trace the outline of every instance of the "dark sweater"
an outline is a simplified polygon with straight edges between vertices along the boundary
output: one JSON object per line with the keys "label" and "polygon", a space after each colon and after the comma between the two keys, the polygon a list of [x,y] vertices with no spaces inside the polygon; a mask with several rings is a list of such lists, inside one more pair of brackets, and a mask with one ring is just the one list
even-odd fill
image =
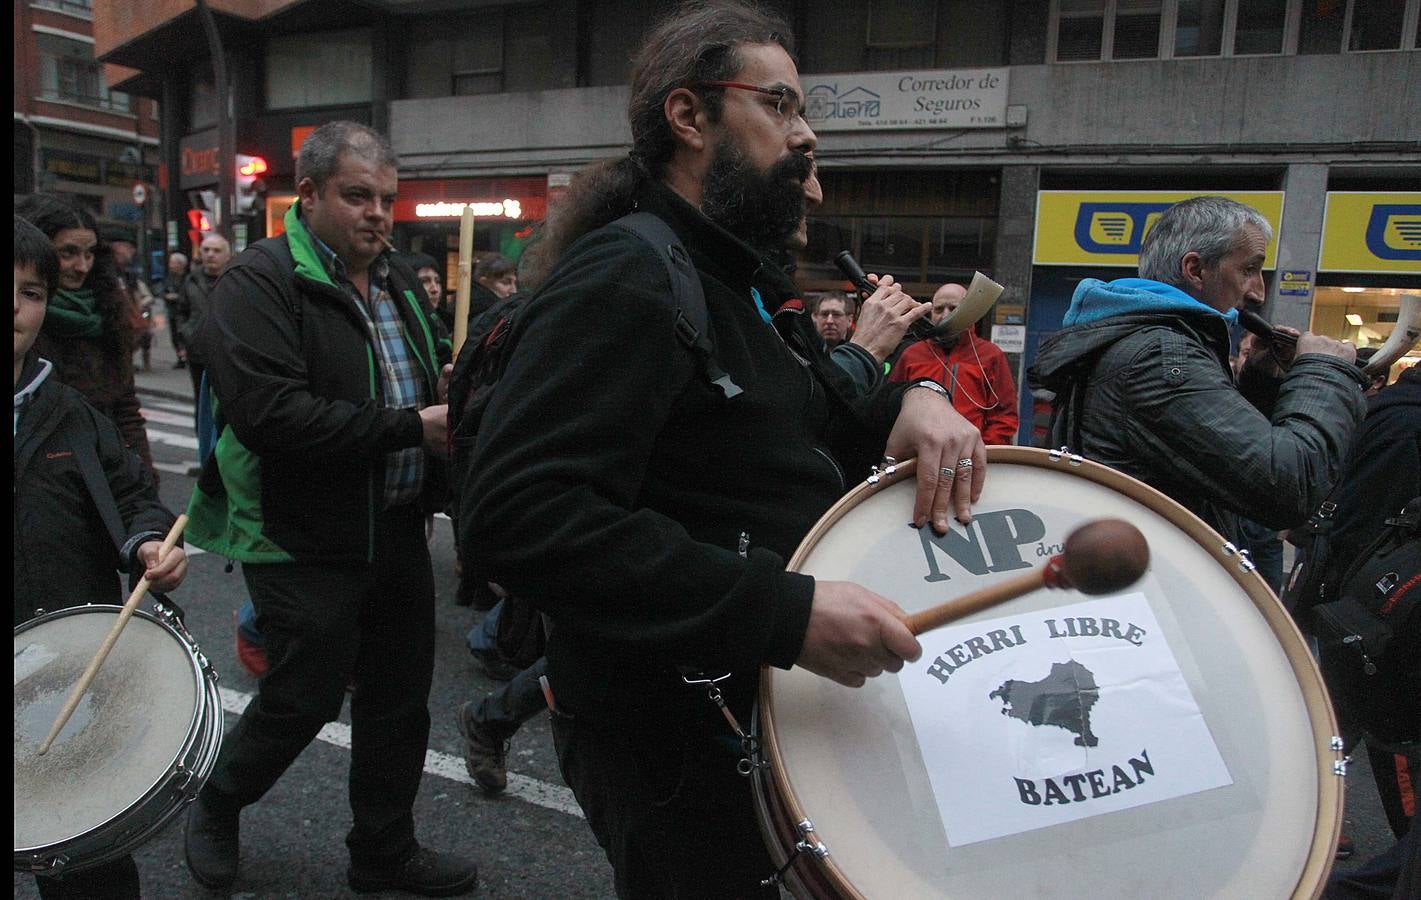
{"label": "dark sweater", "polygon": [[[549,675],[560,705],[579,715],[613,716],[629,710],[665,709],[688,702],[673,669],[682,666],[734,671],[726,697],[744,715],[762,663],[788,668],[799,657],[814,587],[812,578],[784,571],[785,561],[822,513],[843,493],[853,477],[829,449],[843,433],[862,437],[867,421],[876,422],[878,454],[896,406],[888,391],[876,399],[878,415],[845,424],[850,412],[817,373],[830,362],[803,358],[761,317],[750,288],[769,273],[755,253],[662,186],[648,186],[638,206],[663,218],[681,238],[702,280],[717,362],[745,392],[726,401],[675,334],[667,271],[651,246],[618,228],[599,229],[572,245],[521,317],[511,362],[485,415],[461,501],[464,560],[477,561],[481,574],[539,605],[555,619],[548,650]],[[743,533],[749,537],[746,557],[736,552]]]}

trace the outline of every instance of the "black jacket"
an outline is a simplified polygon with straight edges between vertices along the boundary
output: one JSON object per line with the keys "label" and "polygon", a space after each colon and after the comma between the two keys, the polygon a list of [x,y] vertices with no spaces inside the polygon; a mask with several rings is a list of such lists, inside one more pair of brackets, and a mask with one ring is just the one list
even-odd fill
{"label": "black jacket", "polygon": [[[819,375],[834,365],[808,347],[791,347],[762,317],[750,294],[757,282],[763,294],[784,283],[753,252],[666,188],[651,184],[641,192],[639,208],[664,218],[686,246],[704,289],[716,362],[745,392],[727,401],[675,334],[667,271],[651,245],[617,228],[599,229],[574,243],[521,315],[512,359],[484,417],[460,505],[463,557],[489,578],[538,605],[554,619],[547,655],[549,674],[559,705],[577,714],[604,715],[705,703],[703,693],[687,699],[672,669],[677,666],[734,671],[726,697],[744,715],[762,663],[788,668],[799,657],[814,588],[812,578],[784,571],[786,560],[822,513],[865,471],[846,470],[833,445],[881,454],[899,393],[883,390],[856,416]],[[793,344],[801,345],[804,332],[793,320],[783,325]]]}
{"label": "black jacket", "polygon": [[[1282,382],[1270,419],[1239,392],[1228,364],[1228,325],[1217,315],[1185,313],[1124,314],[1061,330],[1042,343],[1029,376],[1032,388],[1043,387],[1057,394],[1049,442],[1052,447],[1062,446],[1144,481],[1194,512],[1230,540],[1239,540],[1238,518],[1241,514],[1279,530],[1301,524],[1334,484],[1364,409],[1358,370],[1340,360],[1317,354],[1300,356]],[[1079,385],[1084,389],[1077,418],[1070,392]]]}
{"label": "black jacket", "polygon": [[[38,613],[90,603],[115,604],[124,601],[118,570],[129,570],[137,546],[148,539],[161,540],[176,519],[158,500],[155,486],[138,457],[126,449],[116,426],[85,401],[80,393],[48,375],[47,368],[32,354],[22,374],[20,395],[28,385],[14,436],[14,530],[13,535],[14,625],[18,625]],[[76,456],[83,446],[94,453],[115,500],[124,526],[126,558],[122,558],[83,479]]]}
{"label": "black jacket", "polygon": [[[189,540],[202,548],[244,562],[325,561],[359,563],[371,559],[373,526],[383,488],[386,453],[423,444],[421,419],[415,410],[385,408],[372,333],[348,292],[330,281],[294,206],[282,236],[254,243],[225,270],[210,298],[210,307],[194,337],[216,398],[220,436],[190,503]],[[417,375],[425,380],[426,396],[434,398],[438,371],[436,335],[425,314],[427,300],[412,270],[388,252],[390,292],[400,313]],[[426,456],[425,509],[431,512],[442,507],[445,488],[441,467]]]}
{"label": "black jacket", "polygon": [[1351,565],[1358,554],[1381,532],[1386,519],[1396,515],[1407,501],[1421,494],[1421,370],[1412,367],[1395,383],[1385,388],[1369,401],[1367,416],[1357,434],[1355,445],[1343,477],[1331,499],[1337,504],[1332,542],[1333,558],[1344,568]]}

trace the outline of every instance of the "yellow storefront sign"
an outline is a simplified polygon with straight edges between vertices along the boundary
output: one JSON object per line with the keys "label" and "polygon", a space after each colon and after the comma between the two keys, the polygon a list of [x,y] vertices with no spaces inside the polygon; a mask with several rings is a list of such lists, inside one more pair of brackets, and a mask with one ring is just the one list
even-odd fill
{"label": "yellow storefront sign", "polygon": [[[1039,265],[1064,265],[1136,267],[1142,240],[1159,216],[1173,203],[1209,192],[1041,191],[1038,195],[1033,263]],[[1284,193],[1280,191],[1222,192],[1218,194],[1257,208],[1272,225],[1274,236],[1267,249],[1265,269],[1276,265],[1277,236],[1282,216]]]}
{"label": "yellow storefront sign", "polygon": [[1421,192],[1364,193],[1360,192],[1328,192],[1325,212],[1319,271],[1421,274]]}

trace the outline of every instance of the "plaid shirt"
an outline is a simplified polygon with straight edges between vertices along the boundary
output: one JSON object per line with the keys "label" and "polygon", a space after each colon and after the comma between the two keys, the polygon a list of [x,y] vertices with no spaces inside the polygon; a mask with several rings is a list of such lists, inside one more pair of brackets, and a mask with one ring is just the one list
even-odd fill
{"label": "plaid shirt", "polygon": [[[427,390],[417,371],[417,364],[405,339],[404,327],[394,300],[386,289],[389,267],[383,255],[372,264],[369,271],[369,299],[368,303],[348,278],[345,264],[332,249],[312,233],[311,237],[333,281],[348,291],[367,326],[376,337],[375,347],[381,370],[384,407],[400,409],[419,409],[428,404]],[[423,485],[424,469],[423,448],[415,446],[387,454],[383,502],[386,509],[418,500]]]}

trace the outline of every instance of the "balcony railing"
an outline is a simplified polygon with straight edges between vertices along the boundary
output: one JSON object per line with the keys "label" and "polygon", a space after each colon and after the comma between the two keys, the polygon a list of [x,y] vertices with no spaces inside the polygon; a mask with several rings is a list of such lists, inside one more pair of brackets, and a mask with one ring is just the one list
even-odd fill
{"label": "balcony railing", "polygon": [[92,19],[92,3],[88,0],[31,0],[31,5],[38,8],[49,9],[77,17],[88,19]]}
{"label": "balcony railing", "polygon": [[102,110],[124,114],[131,114],[131,101],[127,94],[116,96],[112,95],[108,96],[87,95],[63,90],[46,89],[39,92],[36,99],[74,104]]}

